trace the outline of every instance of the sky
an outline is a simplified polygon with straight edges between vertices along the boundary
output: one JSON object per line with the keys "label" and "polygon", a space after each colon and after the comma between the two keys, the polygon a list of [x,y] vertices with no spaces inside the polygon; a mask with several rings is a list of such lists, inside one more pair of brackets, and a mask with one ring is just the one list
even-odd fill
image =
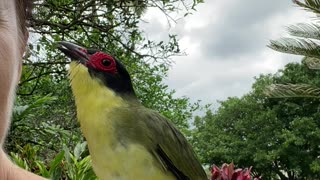
{"label": "sky", "polygon": [[236,96],[240,97],[250,91],[254,78],[261,74],[274,73],[281,68],[290,62],[299,62],[301,57],[277,52],[270,49],[266,46],[271,39],[277,39],[286,35],[285,27],[297,23],[310,21],[311,14],[294,5],[291,0],[206,0],[205,3],[197,5],[197,11],[169,27],[166,19],[160,11],[151,8],[145,15],[143,19],[147,22],[141,25],[142,29],[146,32],[149,39],[158,40],[166,39],[168,32],[177,34],[180,46],[187,54],[187,56],[172,57],[174,63],[169,71],[169,75],[165,82],[171,89],[175,89],[177,97],[185,96],[190,98],[191,101],[201,100],[204,104],[209,103],[214,103],[218,100],[225,100],[227,97]]}

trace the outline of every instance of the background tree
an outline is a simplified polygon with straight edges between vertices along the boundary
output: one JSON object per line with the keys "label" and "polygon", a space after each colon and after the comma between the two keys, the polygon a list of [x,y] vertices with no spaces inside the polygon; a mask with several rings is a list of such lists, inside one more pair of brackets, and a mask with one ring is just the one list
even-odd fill
{"label": "background tree", "polygon": [[[285,38],[275,41],[271,41],[269,47],[281,52],[305,56],[301,64],[293,63],[288,64],[284,69],[273,75],[261,75],[252,86],[252,91],[240,98],[229,98],[228,100],[220,102],[221,106],[216,112],[208,111],[205,116],[196,118],[195,123],[196,127],[193,132],[193,143],[203,162],[209,165],[213,163],[220,165],[225,162],[233,162],[239,167],[247,167],[253,165],[255,174],[262,175],[263,179],[319,179],[320,170],[319,147],[320,134],[319,107],[320,88],[319,74],[318,70],[320,66],[320,61],[318,40],[320,39],[320,26],[316,20],[311,24],[302,23],[293,26],[289,26],[288,31],[291,37]],[[316,14],[317,19],[319,13],[320,1],[316,0],[308,0],[302,1],[294,0],[293,2],[299,6]],[[269,98],[265,96],[267,94]]]}
{"label": "background tree", "polygon": [[197,117],[195,123],[195,128],[193,132],[194,141],[194,145],[203,162],[209,165],[214,164],[222,165],[225,162],[234,162],[235,166],[243,168],[253,166],[253,171],[254,175],[262,175],[262,179],[319,179],[320,169],[320,149],[319,145],[320,137],[319,104],[320,102],[318,98],[309,98],[269,99],[265,97],[264,90],[272,83],[299,83],[304,82],[313,85],[319,85],[319,73],[309,69],[303,64],[292,64],[287,65],[284,70],[280,70],[277,74],[271,75],[261,75],[253,85],[251,92],[240,98],[233,97],[221,102],[219,109],[215,112],[208,111],[204,117]]}
{"label": "background tree", "polygon": [[177,36],[169,34],[167,40],[158,42],[146,38],[145,33],[140,29],[141,17],[148,8],[156,8],[163,13],[169,22],[175,22],[170,13],[181,13],[187,15],[193,11],[196,5],[203,1],[199,0],[188,1],[184,0],[163,0],[157,1],[147,0],[37,0],[34,3],[34,16],[29,20],[31,36],[29,46],[29,50],[25,57],[22,77],[17,91],[18,95],[15,108],[15,114],[5,148],[10,152],[17,152],[30,144],[37,148],[38,158],[45,160],[50,160],[66,146],[73,150],[78,143],[83,141],[76,118],[74,103],[67,78],[67,59],[57,51],[56,42],[64,40],[75,42],[86,47],[90,47],[111,53],[123,62],[127,67],[132,76],[135,89],[142,103],[146,106],[159,111],[173,121],[184,133],[188,134],[189,121],[191,120],[193,112],[199,108],[198,103],[190,103],[188,97],[174,98],[174,91],[169,89],[163,82],[171,62],[170,57],[183,54],[179,48]]}

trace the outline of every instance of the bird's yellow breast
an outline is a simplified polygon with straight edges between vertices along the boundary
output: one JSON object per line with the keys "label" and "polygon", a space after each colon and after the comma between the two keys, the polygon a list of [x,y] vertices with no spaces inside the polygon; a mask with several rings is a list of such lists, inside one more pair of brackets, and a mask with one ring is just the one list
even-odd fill
{"label": "bird's yellow breast", "polygon": [[94,169],[95,172],[99,178],[107,180],[111,179],[149,179],[160,180],[165,179],[167,180],[174,179],[171,173],[165,173],[160,167],[158,163],[148,151],[142,146],[138,144],[131,143],[124,145],[117,139],[113,123],[113,114],[109,113],[115,108],[127,107],[126,102],[120,97],[97,80],[92,78],[89,74],[87,68],[82,65],[74,62],[70,64],[70,71],[69,76],[71,83],[72,90],[74,95],[77,108],[77,116],[81,126],[83,133],[86,138],[91,156]]}

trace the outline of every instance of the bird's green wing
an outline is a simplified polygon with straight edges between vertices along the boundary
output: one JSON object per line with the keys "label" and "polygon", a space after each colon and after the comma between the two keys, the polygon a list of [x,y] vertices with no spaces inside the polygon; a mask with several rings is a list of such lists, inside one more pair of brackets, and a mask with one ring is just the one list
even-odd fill
{"label": "bird's green wing", "polygon": [[[158,113],[153,111],[147,113],[150,113],[150,120],[146,123],[150,123],[149,127],[153,128],[158,140],[157,146],[155,151],[157,155],[161,158],[163,163],[167,166],[167,169],[177,176],[177,179],[208,179],[192,148],[183,135],[173,124],[164,117]],[[154,121],[156,121],[159,123],[159,127],[153,127]]]}
{"label": "bird's green wing", "polygon": [[188,179],[193,180],[208,179],[192,148],[180,131],[169,121],[158,113],[152,110],[144,108],[130,108],[130,110],[124,110],[127,112],[118,113],[126,116],[121,118],[127,123],[121,123],[121,126],[131,126],[118,128],[126,131],[119,134],[122,138],[125,136],[131,140],[129,141],[134,141],[143,145],[151,152],[163,167],[166,170],[170,171],[180,180],[186,180]]}

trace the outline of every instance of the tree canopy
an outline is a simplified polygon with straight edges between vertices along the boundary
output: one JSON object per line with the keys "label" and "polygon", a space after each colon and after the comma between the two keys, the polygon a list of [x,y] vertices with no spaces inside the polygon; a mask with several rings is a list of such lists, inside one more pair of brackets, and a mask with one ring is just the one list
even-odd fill
{"label": "tree canopy", "polygon": [[315,179],[319,178],[320,171],[319,146],[320,137],[319,104],[320,102],[318,98],[311,98],[267,99],[264,93],[264,89],[273,82],[289,83],[302,82],[313,84],[318,83],[318,73],[309,69],[303,64],[288,64],[285,68],[274,75],[261,75],[253,85],[252,91],[240,98],[232,97],[225,101],[220,102],[220,106],[218,110],[214,112],[208,111],[205,116],[196,118],[193,136],[194,145],[203,162],[209,165],[214,164],[222,164],[225,162],[232,162],[239,167],[247,167],[254,166],[253,170],[256,175],[262,175],[263,179],[268,179],[280,177],[282,179]]}

